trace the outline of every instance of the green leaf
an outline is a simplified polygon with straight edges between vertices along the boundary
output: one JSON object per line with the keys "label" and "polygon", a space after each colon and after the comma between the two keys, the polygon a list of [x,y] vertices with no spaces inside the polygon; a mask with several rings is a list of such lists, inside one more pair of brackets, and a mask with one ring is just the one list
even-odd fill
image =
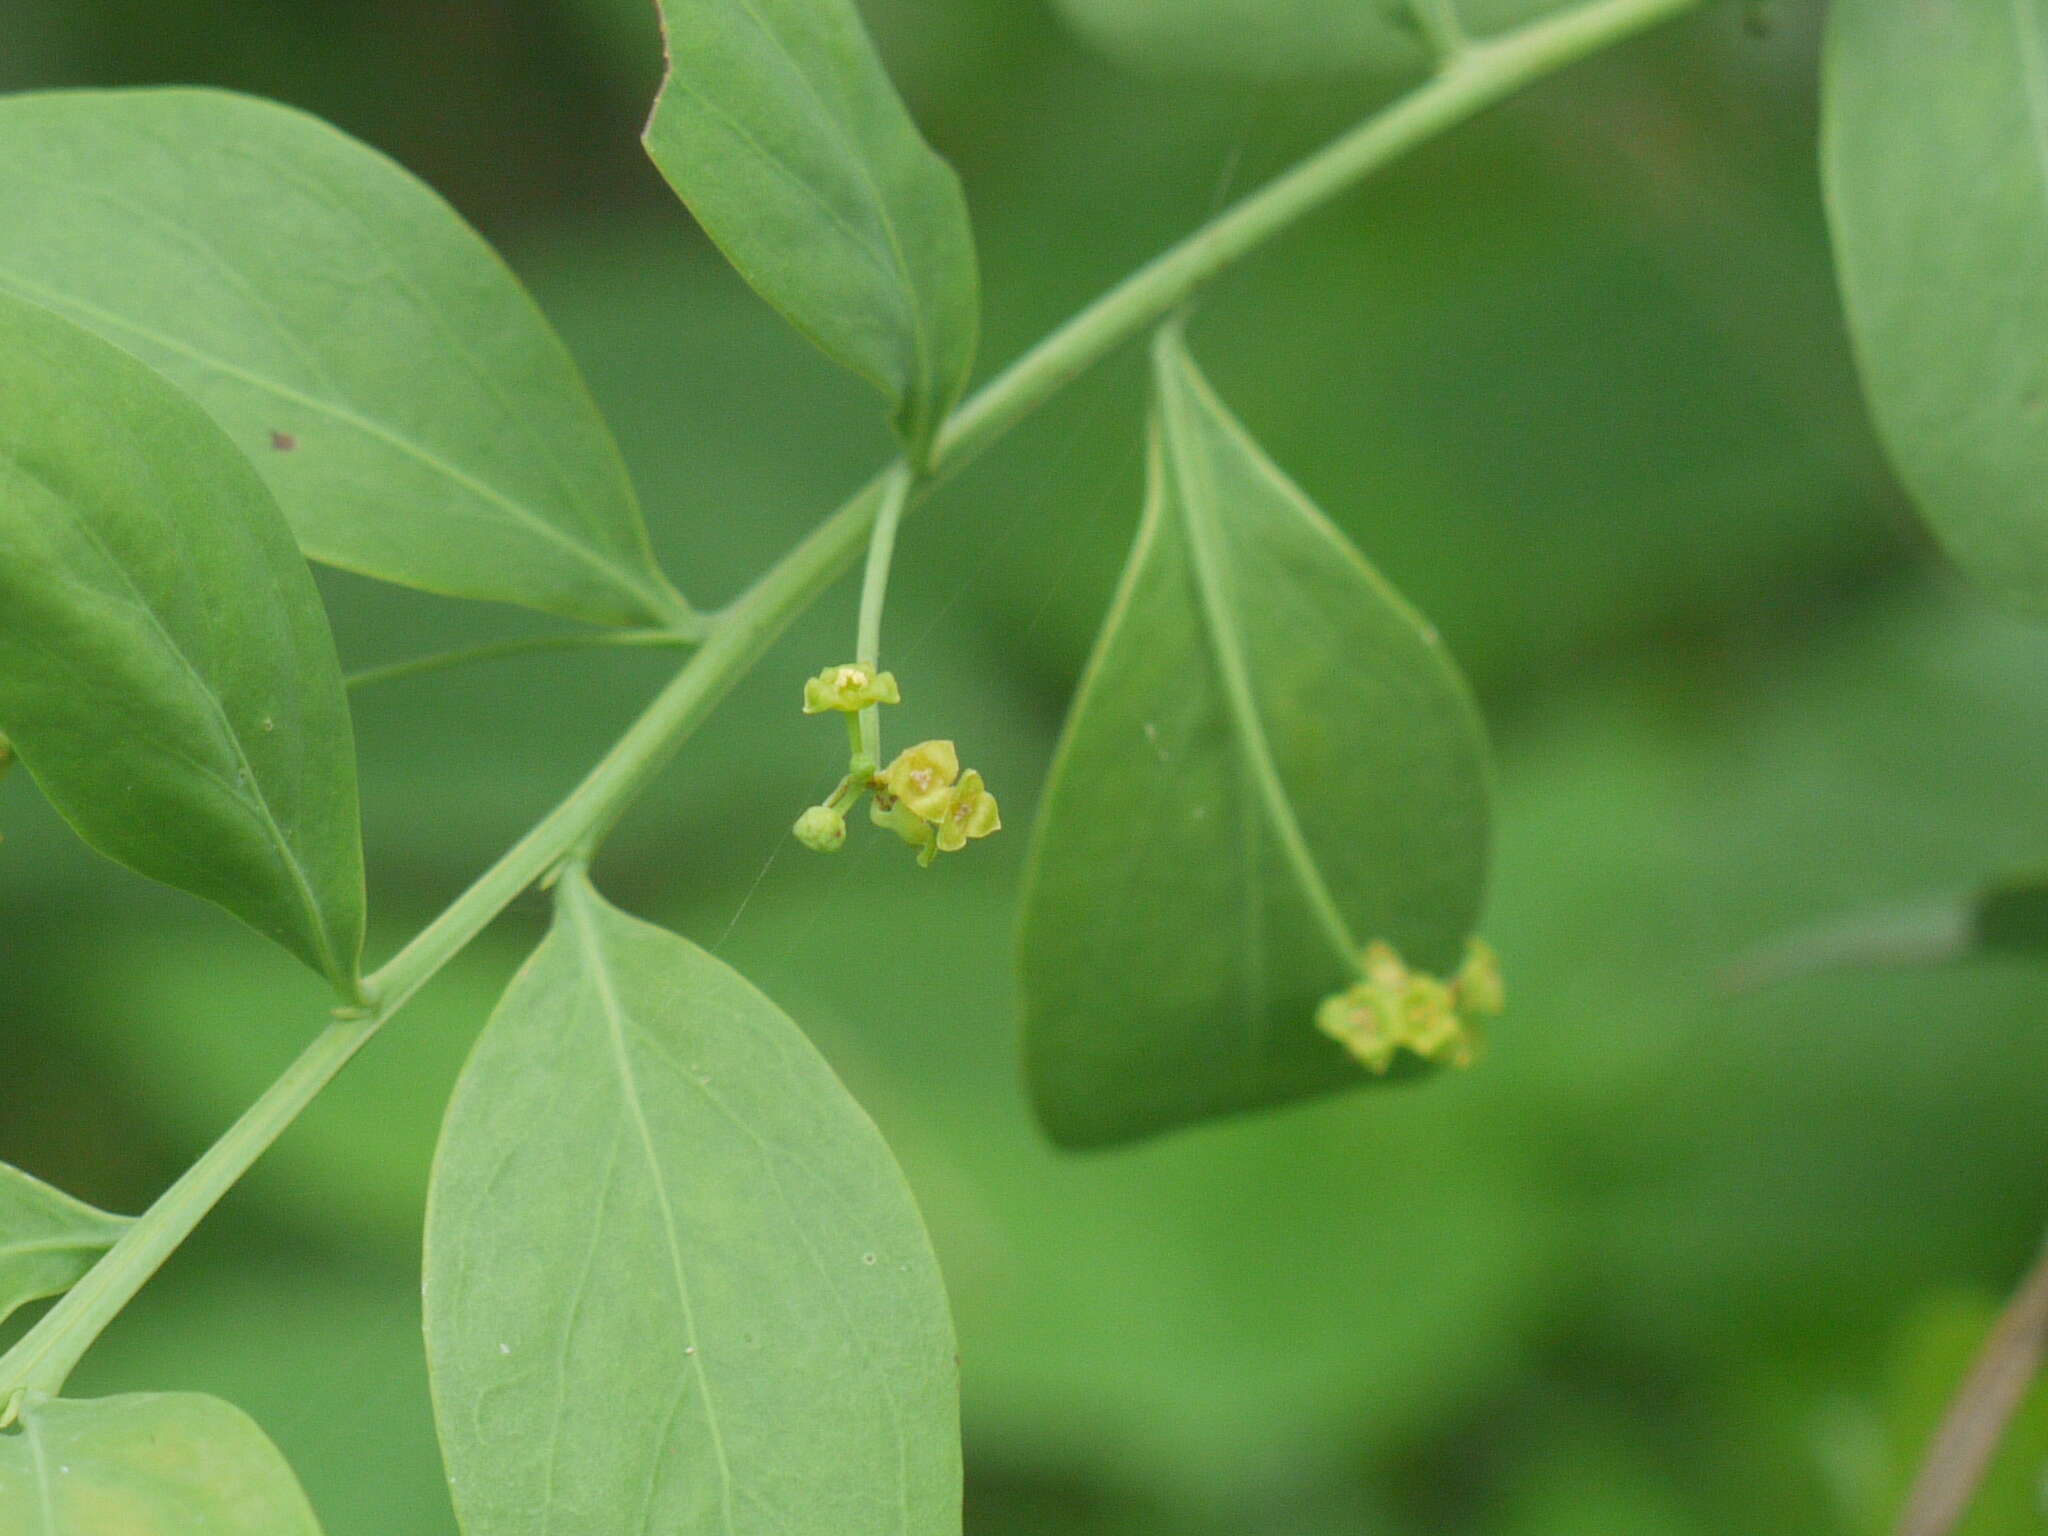
{"label": "green leaf", "polygon": [[135,1394],[81,1402],[31,1395],[23,1401],[18,1422],[0,1436],[0,1536],[320,1536],[319,1524],[291,1470],[262,1431],[242,1412],[221,1400],[197,1394]]}
{"label": "green leaf", "polygon": [[953,1335],[937,1266],[907,1188],[876,1130],[791,1020],[735,972],[680,938],[616,912],[574,872],[561,884],[557,925],[489,1022],[450,1104],[429,1208],[425,1289],[429,1358],[445,1455],[465,1528],[470,1534],[777,1531],[785,1536],[958,1532],[961,1496]]}
{"label": "green leaf", "polygon": [[1855,347],[1878,427],[1901,477],[1955,560],[1996,596],[2035,617],[2048,617],[2048,288],[2039,279],[2048,266],[2048,7],[2039,0],[1841,0],[1829,8],[1824,66],[1823,173],[1840,277]]}
{"label": "green leaf", "polygon": [[680,620],[687,608],[654,567],[632,487],[608,431],[567,353],[500,259],[440,198],[392,162],[315,119],[272,103],[201,89],[23,94],[0,102],[0,285],[62,312],[129,349],[190,391],[259,467],[312,559],[451,596],[508,601],[598,623],[655,624]]}
{"label": "green leaf", "polygon": [[99,1211],[5,1163],[0,1163],[0,1325],[22,1305],[66,1292],[128,1226],[128,1220]]}
{"label": "green leaf", "polygon": [[332,639],[313,580],[265,486],[203,411],[134,357],[50,312],[0,294],[0,622],[0,724],[49,799],[89,843],[128,867],[221,904],[353,994],[363,934],[365,897],[351,725]]}
{"label": "green leaf", "polygon": [[1060,1143],[1102,1144],[1365,1080],[1363,1070],[1314,1026],[1318,1003],[1353,981],[1364,945],[1385,940],[1413,965],[1441,973],[1454,968],[1479,912],[1490,815],[1482,724],[1439,640],[1270,462],[1215,397],[1171,333],[1157,348],[1158,403],[1148,504],[1130,565],[1067,725],[1041,817],[1021,932],[1027,1066],[1040,1117]]}
{"label": "green leaf", "polygon": [[1876,910],[1858,912],[1795,931],[1755,947],[1726,970],[1723,981],[1732,991],[1747,991],[1832,972],[1933,967],[1988,957],[2040,957],[2048,954],[2048,874],[2030,871],[2004,875],[1962,895],[1948,894]]}
{"label": "green leaf", "polygon": [[1971,926],[1977,946],[1989,953],[2032,955],[2048,954],[2048,873],[2034,872],[2007,876],[1979,890],[1971,904]]}
{"label": "green leaf", "polygon": [[921,456],[969,377],[978,332],[978,275],[967,209],[957,178],[921,137],[884,71],[851,0],[661,0],[669,69],[644,140],[650,156],[702,226],[754,288],[832,358],[877,385],[893,403],[898,431]]}

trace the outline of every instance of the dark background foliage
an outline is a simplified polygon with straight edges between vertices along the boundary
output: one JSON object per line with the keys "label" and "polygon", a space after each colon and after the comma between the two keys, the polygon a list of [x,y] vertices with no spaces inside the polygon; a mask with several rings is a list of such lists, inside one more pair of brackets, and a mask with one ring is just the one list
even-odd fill
{"label": "dark background foliage", "polygon": [[[1480,1070],[1074,1160],[1043,1149],[1018,1093],[1007,949],[1031,799],[1136,516],[1142,378],[1129,357],[1093,376],[953,487],[908,532],[888,634],[909,730],[971,742],[1016,830],[929,875],[874,838],[828,863],[793,847],[785,827],[835,776],[836,734],[795,714],[796,682],[846,649],[852,598],[841,592],[784,643],[647,799],[607,858],[610,888],[744,967],[812,1031],[899,1148],[935,1229],[962,1328],[973,1534],[1872,1532],[1990,1310],[2037,1240],[2047,1052],[2036,973],[2018,962],[1813,979],[1742,997],[1718,985],[1732,955],[1816,919],[1966,887],[2047,847],[2048,637],[1993,614],[1931,561],[1865,427],[1833,297],[1812,164],[1814,7],[1782,2],[1760,36],[1729,5],[1565,76],[1432,148],[1264,252],[1202,302],[1193,334],[1215,378],[1270,449],[1447,633],[1482,692],[1502,756],[1503,838],[1488,931],[1508,961],[1513,1008]],[[886,453],[872,400],[786,332],[697,237],[634,143],[659,70],[654,24],[635,0],[8,0],[0,85],[215,82],[322,112],[425,174],[510,253],[587,367],[639,479],[664,559],[693,599],[722,601]],[[538,929],[527,903],[475,948],[279,1147],[88,1361],[81,1389],[201,1388],[252,1410],[300,1469],[334,1536],[441,1536],[452,1529],[432,1440],[416,1324],[419,1206],[442,1097],[489,1002]],[[120,1209],[140,1205],[279,1068],[320,1017],[320,989],[222,916],[94,861],[15,775],[0,791],[0,1155]],[[1383,81],[1148,78],[1088,55],[1040,0],[876,0],[869,15],[914,108],[966,177],[984,251],[988,361],[1000,362],[1132,264],[1371,105]],[[627,653],[531,659],[364,694],[358,712],[380,954],[427,917],[564,789],[657,683],[661,659]],[[322,575],[351,665],[522,631],[524,619]],[[2042,1530],[2032,1491],[2048,1432],[2033,1426],[1976,1531]]]}

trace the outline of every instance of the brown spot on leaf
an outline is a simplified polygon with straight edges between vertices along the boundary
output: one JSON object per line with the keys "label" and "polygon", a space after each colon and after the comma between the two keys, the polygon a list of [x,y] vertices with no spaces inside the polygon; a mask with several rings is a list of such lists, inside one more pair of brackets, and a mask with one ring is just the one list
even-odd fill
{"label": "brown spot on leaf", "polygon": [[288,453],[296,450],[300,446],[296,436],[283,430],[273,430],[270,434],[270,445],[277,452]]}

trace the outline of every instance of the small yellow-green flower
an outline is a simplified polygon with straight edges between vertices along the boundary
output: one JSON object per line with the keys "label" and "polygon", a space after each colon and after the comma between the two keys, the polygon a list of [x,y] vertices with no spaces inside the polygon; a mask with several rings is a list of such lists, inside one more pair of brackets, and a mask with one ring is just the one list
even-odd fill
{"label": "small yellow-green flower", "polygon": [[956,852],[964,848],[969,840],[987,837],[1002,828],[996,797],[987,792],[980,772],[970,770],[963,774],[953,789],[942,813],[936,820],[936,846],[939,852]]}
{"label": "small yellow-green flower", "polygon": [[1457,1067],[1470,1066],[1477,1058],[1481,1043],[1480,1020],[1501,1013],[1505,996],[1497,958],[1489,946],[1474,938],[1458,974],[1451,982],[1410,968],[1391,945],[1375,940],[1361,958],[1362,980],[1324,1001],[1317,1010],[1316,1025],[1374,1073],[1385,1074],[1403,1048],[1425,1059]]}
{"label": "small yellow-green flower", "polygon": [[1377,1075],[1388,1071],[1399,1048],[1396,1020],[1391,1019],[1380,998],[1366,985],[1361,984],[1322,1001],[1314,1019],[1319,1030],[1339,1042],[1357,1060]]}
{"label": "small yellow-green flower", "polygon": [[971,840],[987,837],[1001,828],[999,807],[977,771],[961,772],[957,750],[951,741],[928,741],[905,750],[875,779],[871,818],[875,824],[892,830],[919,850],[919,863],[928,867],[940,852],[957,852]]}
{"label": "small yellow-green flower", "polygon": [[879,672],[861,663],[850,663],[828,668],[805,683],[803,711],[807,714],[830,712],[857,713],[873,705],[901,703],[900,692],[893,674],[885,671]]}
{"label": "small yellow-green flower", "polygon": [[899,803],[921,820],[937,823],[950,805],[952,789],[961,772],[956,748],[951,741],[928,741],[907,749],[898,755],[882,774],[877,796],[892,806]]}

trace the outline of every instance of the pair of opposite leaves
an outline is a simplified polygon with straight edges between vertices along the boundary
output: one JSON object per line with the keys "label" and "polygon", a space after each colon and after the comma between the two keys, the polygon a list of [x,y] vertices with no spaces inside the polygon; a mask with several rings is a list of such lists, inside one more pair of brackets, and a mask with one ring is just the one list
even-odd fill
{"label": "pair of opposite leaves", "polygon": [[[1232,915],[1250,947],[1205,1003],[1253,1009],[1250,1035],[1222,1043],[1229,1084],[1192,1100],[1154,1093],[1133,1107],[1093,1102],[1057,1128],[1070,1140],[1097,1140],[1143,1132],[1196,1116],[1325,1086],[1351,1070],[1325,1041],[1301,1051],[1306,1012],[1270,1005],[1259,990],[1277,973],[1297,992],[1301,976],[1316,970],[1341,980],[1355,952],[1351,931],[1403,933],[1411,953],[1448,957],[1475,899],[1483,807],[1477,791],[1477,735],[1468,710],[1430,640],[1262,461],[1201,387],[1185,359],[1171,345],[1161,353],[1162,425],[1153,510],[1129,586],[1087,689],[1066,752],[1058,800],[1071,809],[1082,840],[1068,843],[1058,816],[1048,819],[1038,890],[1083,922],[1067,931],[1034,923],[1032,933],[1055,951],[1087,946],[1088,914],[1103,916],[1098,931],[1114,931],[1135,890],[1142,905],[1169,898],[1138,881],[1065,883],[1074,846],[1086,865],[1102,828],[1130,824],[1126,795],[1137,780],[1114,763],[1106,801],[1090,803],[1090,774],[1074,769],[1105,744],[1113,757],[1131,724],[1118,710],[1133,700],[1125,661],[1191,635],[1183,609],[1190,598],[1200,607],[1206,644],[1185,654],[1171,710],[1137,730],[1165,773],[1141,810],[1180,799],[1190,826],[1162,823],[1183,850],[1208,858],[1211,829],[1224,827],[1254,897]],[[7,705],[34,765],[71,793],[86,821],[105,814],[96,840],[142,867],[217,896],[348,985],[360,936],[360,854],[355,845],[346,713],[317,601],[261,485],[229,443],[205,429],[196,409],[113,348],[91,342],[37,306],[9,302],[0,315],[30,388],[9,393],[38,407],[9,421],[7,465],[25,554],[7,598],[16,613],[52,622],[17,626],[16,648],[39,666],[52,646],[72,671],[47,670],[22,709]],[[687,1257],[678,1242],[680,1198],[706,1192],[713,1203],[688,1224],[722,1260],[707,1284],[747,1271],[731,1261],[759,1231],[760,1200],[738,1205],[669,1175],[702,1171],[704,1147],[717,1141],[701,1125],[664,1139],[687,1116],[655,1106],[642,1082],[666,1074],[670,1097],[692,1098],[686,1078],[718,1112],[709,1118],[771,1186],[789,1223],[762,1248],[763,1272],[786,1272],[790,1235],[817,1232],[824,1210],[846,1208],[845,1180],[817,1176],[818,1168],[842,1167],[871,1182],[879,1224],[853,1233],[875,1241],[859,1254],[861,1268],[907,1276],[905,1294],[885,1294],[874,1317],[851,1305],[824,1257],[813,1254],[816,1286],[764,1308],[761,1284],[714,1298],[737,1304],[730,1332],[746,1350],[773,1346],[790,1370],[743,1370],[743,1380],[782,1386],[783,1396],[742,1403],[729,1421],[713,1421],[707,1357],[694,1367],[709,1439],[700,1449],[718,1477],[696,1477],[687,1456],[676,1494],[686,1512],[712,1510],[702,1490],[716,1483],[726,1513],[733,1498],[773,1498],[762,1489],[782,1484],[817,1506],[820,1460],[766,1449],[737,1493],[726,1424],[744,1453],[749,1429],[765,1438],[802,1403],[838,1402],[817,1392],[834,1359],[857,1409],[904,1405],[902,1368],[917,1375],[921,1423],[892,1417],[893,1435],[868,1447],[838,1446],[837,1464],[872,1462],[874,1476],[854,1479],[855,1499],[900,1513],[903,1529],[930,1529],[957,1505],[956,1450],[921,1460],[915,1501],[908,1492],[909,1444],[951,1447],[950,1425],[929,1421],[932,1410],[950,1416],[950,1386],[935,1392],[931,1344],[945,1330],[904,1326],[920,1317],[943,1324],[944,1304],[914,1219],[885,1152],[821,1064],[809,1059],[810,1081],[837,1112],[857,1155],[817,1164],[816,1114],[778,1140],[730,1108],[731,1088],[751,1081],[744,1063],[721,1076],[725,1099],[709,1091],[711,1076],[662,1055],[659,1030],[629,1033],[619,969],[599,958],[595,897],[572,894],[583,939],[574,953],[577,984],[595,996],[601,1036],[575,1055],[586,1065],[607,1063],[599,1114],[613,1124],[612,1157],[631,1126],[647,1171],[623,1216],[640,1220],[622,1242],[655,1268],[666,1262],[684,1316],[692,1310]],[[284,1530],[310,1521],[274,1454],[250,1426],[202,1399],[117,1399],[98,1406],[31,1401],[0,1465],[6,1478],[36,1478],[38,1499],[21,1518],[60,1520],[155,1517],[186,1499],[221,1497],[248,1502],[214,1510],[222,1519],[261,1509],[259,1528]],[[1372,705],[1387,706],[1386,681],[1419,661],[1421,684],[1393,705],[1424,746],[1409,753],[1409,766],[1444,747],[1447,786],[1440,844],[1377,836],[1371,795],[1326,801],[1333,783],[1314,773],[1390,764],[1388,731],[1359,754],[1340,728],[1328,742],[1313,717],[1344,712],[1362,690]],[[647,1014],[659,1020],[683,1002],[699,1025],[713,1012],[719,988],[745,985],[678,941],[657,935],[646,952]],[[104,736],[141,744],[186,771],[163,784],[130,783],[123,795],[108,795],[109,765],[65,743],[89,741],[96,720]],[[1440,888],[1392,923],[1378,922],[1389,893],[1359,901],[1348,887],[1331,888],[1315,862],[1320,852],[1341,879],[1357,872],[1350,858],[1418,874],[1417,892]],[[778,1098],[807,1066],[800,1035],[757,994],[746,993],[729,1017],[757,1030],[771,1050],[766,1077]],[[164,832],[210,816],[225,825],[242,824],[231,856],[198,871],[180,870],[181,849]],[[1172,1037],[1177,1019],[1155,1009],[1131,1011],[1129,1023],[1164,1027],[1148,1039],[1140,1029],[1111,1071],[1135,1064],[1172,1072],[1186,1055]],[[1033,1051],[1044,1101],[1051,1107],[1070,1092],[1076,1103],[1103,1087],[1104,1075],[1092,1066],[1064,1085],[1060,1042]],[[511,993],[490,1038],[516,1037],[521,1018],[559,1020],[562,999],[542,989],[543,1004],[530,1008],[534,986],[549,973],[543,955],[524,988]],[[1296,605],[1293,618],[1329,626],[1321,646],[1275,645],[1274,629],[1258,623],[1268,596]],[[536,1314],[554,1310],[561,1327],[575,1329],[582,1281],[543,1278],[529,1298]],[[617,1495],[606,1470],[660,1473],[667,1442],[657,1437],[645,1462],[586,1463],[596,1509]],[[161,1463],[179,1444],[180,1424],[205,1426],[172,1461],[182,1466],[201,1444],[211,1447],[215,1482],[187,1488],[184,1471]],[[1294,967],[1304,953],[1290,941],[1304,905],[1321,931],[1321,960]],[[1120,944],[1105,956],[1124,975],[1139,975],[1160,951]],[[455,1312],[503,1333],[519,1309],[489,1305]],[[499,1231],[498,1249],[507,1259],[532,1250],[533,1230],[522,1221],[516,1234]],[[828,1291],[838,1319],[819,1336],[794,1327],[795,1319],[816,1315]],[[507,1487],[533,1459],[522,1451],[517,1466],[490,1470],[468,1486]],[[607,1220],[617,1163],[597,1176],[596,1223]],[[196,552],[176,521],[182,511],[188,532],[203,508],[212,549]],[[618,1384],[607,1376],[572,1395],[594,1404],[611,1400]],[[1243,496],[1247,510],[1235,528],[1220,521],[1219,497]],[[241,627],[236,592],[267,610],[268,623]],[[504,1382],[486,1382],[460,1422],[479,1423],[485,1395],[504,1391]],[[1314,675],[1333,650],[1361,665],[1320,679]],[[1250,792],[1216,794],[1217,784],[1249,773],[1257,781]],[[296,453],[298,438],[271,427],[273,453]],[[907,1340],[908,1357],[880,1357],[876,1340]],[[459,1296],[472,1266],[459,1265],[441,1293]],[[451,1118],[450,1169],[463,1145],[492,1137],[457,1135]],[[824,1191],[822,1201],[792,1202],[808,1177]],[[51,1484],[47,1453],[53,1444],[63,1452],[56,1475],[73,1481]],[[585,1221],[593,1208],[579,1200],[560,1219]],[[1154,936],[1177,926],[1154,907]],[[661,1422],[673,1427],[686,1405],[678,1397]],[[460,1432],[451,1436],[451,1464],[465,1459]],[[744,1229],[719,1240],[718,1221],[739,1221]],[[563,1335],[561,1356],[591,1360]],[[195,741],[212,755],[177,763]],[[1281,970],[1266,949],[1269,934],[1278,937]],[[729,1320],[714,1304],[710,1338]],[[499,1340],[498,1360],[516,1358],[511,1340]],[[548,1254],[573,1254],[576,1245],[547,1243]],[[510,1079],[540,1080],[541,1072],[510,1070]],[[547,1426],[551,1444],[563,1444],[563,1425]],[[282,701],[294,703],[297,715],[264,707]],[[1285,859],[1276,864],[1268,840],[1277,838]],[[490,1362],[479,1346],[456,1354]],[[160,585],[174,589],[167,605],[156,602]],[[474,1237],[458,1216],[456,1241]],[[601,1145],[596,1135],[576,1138],[577,1147]],[[525,1399],[523,1376],[507,1400]],[[635,1065],[635,1042],[653,1053]],[[440,1374],[460,1383],[459,1364]],[[647,1497],[662,1496],[657,1475]],[[495,1206],[476,1220],[489,1227]],[[454,1196],[436,1209],[461,1208]],[[698,1345],[679,1345],[688,1360]],[[532,1034],[531,1046],[555,1036]]]}
{"label": "pair of opposite leaves", "polygon": [[[202,403],[259,467],[312,559],[448,595],[516,602],[592,623],[685,624],[690,611],[654,564],[631,483],[608,431],[566,351],[498,256],[437,195],[388,160],[309,116],[269,103],[198,89],[28,94],[0,101],[0,287],[58,311],[138,354]],[[980,303],[971,228],[957,178],[917,133],[848,0],[674,0],[665,7],[670,67],[645,139],[651,157],[743,275],[822,349],[884,391],[913,454],[922,456],[971,371]]]}
{"label": "pair of opposite leaves", "polygon": [[[787,1530],[957,1530],[959,1485],[955,1370],[943,1288],[911,1199],[880,1137],[792,1022],[739,976],[684,941],[614,912],[574,875],[562,884],[557,928],[494,1013],[451,1104],[430,1205],[426,1293],[436,1401],[455,1497],[471,1532],[606,1528],[623,1506],[661,1530],[723,1530],[738,1510],[773,1511]],[[1355,1079],[1359,1070],[1307,1025],[1316,1000],[1348,979],[1358,932],[1393,938],[1420,961],[1448,966],[1470,925],[1484,852],[1484,785],[1476,718],[1433,638],[1255,449],[1169,335],[1160,342],[1153,490],[1128,579],[1076,708],[1045,818],[1024,941],[1034,1077],[1048,1122],[1067,1141],[1106,1141]],[[231,1535],[316,1529],[283,1461],[246,1419],[204,1398],[26,1402],[20,1430],[0,1439],[0,1492],[34,1493],[0,1536],[71,1536],[116,1512],[140,1530],[167,1530],[196,1510]]]}
{"label": "pair of opposite leaves", "polygon": [[[293,548],[333,565],[451,595],[508,601],[591,622],[689,630],[696,618],[656,566],[624,464],[565,350],[498,257],[432,192],[382,157],[293,110],[212,91],[38,93],[0,101],[0,282],[5,398],[0,401],[0,525],[10,557],[0,576],[0,720],[52,800],[94,845],[130,867],[220,902],[354,995],[365,904],[350,728],[327,626]],[[957,179],[917,134],[847,0],[699,0],[670,16],[670,72],[646,139],[650,153],[745,276],[828,352],[885,390],[910,452],[923,457],[971,369],[979,304],[971,233]],[[118,345],[185,393],[66,332],[57,315]]]}
{"label": "pair of opposite leaves", "polygon": [[[952,1339],[938,1272],[909,1196],[879,1136],[790,1021],[730,970],[678,939],[613,912],[575,877],[563,885],[560,924],[493,1017],[452,1103],[434,1188],[426,1282],[435,1392],[455,1495],[472,1532],[605,1528],[632,1499],[651,1529],[723,1530],[737,1508],[775,1511],[786,1530],[940,1532],[958,1527],[959,1479]],[[1108,935],[1118,976],[1156,960],[1142,933],[1184,947],[1194,867],[1220,874],[1233,935],[1266,934],[1292,957],[1217,963],[1206,995],[1139,999],[1112,1059],[1063,1060],[1075,1038],[1042,1037],[1033,1055],[1046,1105],[1074,1139],[1099,1139],[1318,1086],[1355,1071],[1304,1028],[1309,1006],[1342,977],[1348,945],[1317,928],[1316,899],[1448,957],[1463,934],[1476,884],[1477,731],[1430,638],[1251,447],[1170,340],[1162,346],[1154,492],[1129,581],[1079,707],[1047,823],[1027,953],[1038,1007],[1061,1011],[1043,981],[1104,960],[1089,936]],[[0,1439],[0,1534],[25,1536],[117,1529],[169,1532],[196,1518],[229,1536],[315,1532],[314,1515],[278,1454],[247,1419],[212,1399],[174,1395],[23,1403],[19,1428]],[[1402,857],[1435,874],[1436,896],[1333,885],[1316,897],[1280,847],[1288,821],[1336,860]],[[56,1290],[119,1227],[80,1209],[65,1234],[68,1272],[31,1283]],[[1181,1032],[1189,1017],[1227,1029],[1235,1005],[1259,1049]],[[1131,1074],[1155,1086],[1142,1105],[1113,1108],[1100,1091]],[[1426,803],[1399,804],[1397,776],[1436,769]],[[1286,808],[1244,775],[1253,756],[1278,777]],[[1231,1068],[1191,1106],[1172,1097],[1204,1081],[1205,1066]],[[1379,836],[1419,810],[1436,834]],[[1268,975],[1288,975],[1287,996],[1258,992]],[[1105,921],[1047,925],[1046,910]],[[1469,748],[1425,764],[1446,740]]]}

